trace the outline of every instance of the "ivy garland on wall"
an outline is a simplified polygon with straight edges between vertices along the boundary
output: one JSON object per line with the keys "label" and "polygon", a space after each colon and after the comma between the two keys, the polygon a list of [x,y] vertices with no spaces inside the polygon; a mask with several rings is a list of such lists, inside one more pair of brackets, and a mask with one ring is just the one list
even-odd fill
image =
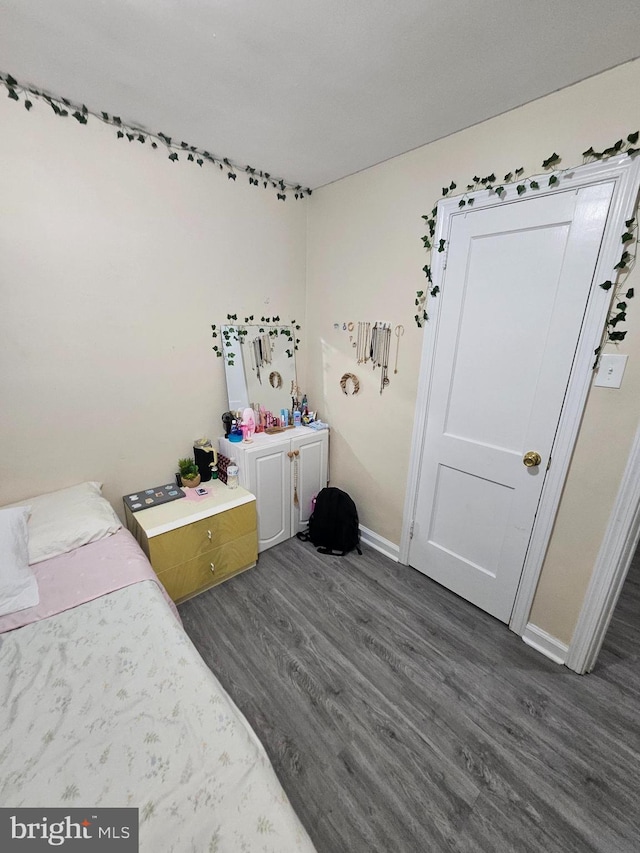
{"label": "ivy garland on wall", "polygon": [[[281,325],[280,316],[268,317],[261,317],[259,322],[254,322],[254,314],[244,318],[244,325],[256,325],[260,334],[266,331],[271,337],[284,336],[288,339],[289,346],[285,351],[288,358],[293,358],[294,352],[298,347],[300,340],[296,334],[302,327],[293,319],[289,326]],[[212,348],[218,358],[225,356],[228,365],[233,366],[237,354],[231,350],[234,341],[243,346],[249,330],[236,327],[232,332],[227,327],[220,330],[224,342],[219,345],[216,343]],[[237,314],[227,314],[227,319],[230,325],[235,326],[238,320]],[[211,325],[212,333],[212,338],[217,339],[218,335],[217,325]],[[264,328],[271,324],[269,330]]]}
{"label": "ivy garland on wall", "polygon": [[[608,280],[600,284],[601,289],[613,291],[610,311],[601,343],[595,352],[597,358],[606,341],[617,342],[623,341],[627,333],[618,329],[618,324],[625,321],[628,302],[634,295],[634,288],[626,288],[626,279],[636,260],[638,240],[638,229],[637,216],[625,221],[625,230],[621,237],[622,250],[620,259],[615,266],[615,280]],[[504,185],[516,182],[516,190],[519,197],[530,191],[538,191],[543,185],[539,180],[523,177],[525,170],[521,167],[507,173],[500,182],[494,172],[483,178],[474,176],[458,202],[458,208],[472,207],[475,199],[469,195],[483,189],[502,198],[506,192]],[[430,214],[423,215],[429,233],[421,238],[429,258],[423,269],[428,282],[427,290],[418,290],[414,301],[416,312],[414,319],[420,329],[429,318],[426,309],[427,292],[432,297],[436,296],[441,288],[433,283],[430,261],[432,250],[442,253],[446,250],[446,240],[440,239],[436,247],[434,240],[436,229],[437,205],[433,206]],[[583,163],[604,160],[622,153],[634,158],[640,152],[640,147],[636,147],[640,136],[640,131],[635,131],[602,151],[597,151],[590,147],[583,154]],[[556,169],[561,160],[560,156],[555,152],[541,163],[544,170]],[[555,171],[548,178],[546,186],[552,187],[560,184],[563,175],[570,169]],[[458,188],[452,180],[449,186],[442,188],[442,198],[449,196]]]}
{"label": "ivy garland on wall", "polygon": [[221,157],[183,141],[179,141],[161,132],[152,132],[123,121],[120,117],[103,111],[98,112],[88,109],[86,105],[77,105],[67,99],[54,96],[44,91],[19,83],[12,75],[0,73],[0,82],[8,92],[8,97],[17,102],[22,102],[28,112],[34,107],[34,100],[43,101],[48,104],[56,115],[64,118],[71,117],[82,125],[87,124],[89,116],[115,128],[117,139],[144,144],[149,143],[150,148],[164,150],[170,162],[176,162],[181,159],[191,162],[201,167],[206,163],[214,166],[226,173],[229,180],[235,181],[239,173],[246,173],[250,185],[257,187],[261,185],[276,191],[277,199],[284,201],[292,194],[296,200],[312,195],[312,190],[299,184],[295,184],[248,165],[238,165],[226,157]]}

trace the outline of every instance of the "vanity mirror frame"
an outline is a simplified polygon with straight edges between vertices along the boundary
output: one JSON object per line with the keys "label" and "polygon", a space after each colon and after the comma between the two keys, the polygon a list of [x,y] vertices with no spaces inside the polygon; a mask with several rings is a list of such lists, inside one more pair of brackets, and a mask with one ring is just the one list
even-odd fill
{"label": "vanity mirror frame", "polygon": [[227,323],[219,327],[212,325],[212,337],[217,340],[212,348],[217,356],[224,359],[228,401],[230,410],[237,411],[252,405],[261,405],[278,415],[283,408],[290,408],[292,397],[298,397],[297,372],[295,353],[300,342],[298,335],[301,326],[294,320],[289,323],[282,323],[279,317],[263,318],[256,322],[253,316],[245,318],[244,323],[238,322],[237,315],[227,315]]}

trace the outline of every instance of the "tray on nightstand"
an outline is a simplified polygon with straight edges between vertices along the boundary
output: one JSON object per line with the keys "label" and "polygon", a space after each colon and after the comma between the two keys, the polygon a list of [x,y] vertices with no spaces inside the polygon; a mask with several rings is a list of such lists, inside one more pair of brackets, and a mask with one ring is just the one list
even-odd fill
{"label": "tray on nightstand", "polygon": [[173,501],[177,499],[185,497],[184,491],[175,484],[167,484],[148,489],[146,489],[123,496],[123,500],[126,506],[133,512],[135,512],[155,506]]}

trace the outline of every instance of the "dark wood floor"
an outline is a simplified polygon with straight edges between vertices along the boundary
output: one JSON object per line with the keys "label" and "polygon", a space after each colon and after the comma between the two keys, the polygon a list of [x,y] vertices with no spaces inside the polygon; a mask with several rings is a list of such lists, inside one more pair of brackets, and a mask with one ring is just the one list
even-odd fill
{"label": "dark wood floor", "polygon": [[320,853],[482,853],[590,853],[637,853],[640,849],[640,588],[637,565],[594,673],[581,677],[539,655],[498,622],[411,569],[397,565],[371,549],[343,558],[326,557],[294,539],[262,554],[257,567],[179,607],[187,632],[264,743],[281,782]]}

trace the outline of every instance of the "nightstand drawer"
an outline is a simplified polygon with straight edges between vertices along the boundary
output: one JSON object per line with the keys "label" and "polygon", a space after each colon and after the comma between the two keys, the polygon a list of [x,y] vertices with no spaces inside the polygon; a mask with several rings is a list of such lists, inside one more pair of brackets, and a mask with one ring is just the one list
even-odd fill
{"label": "nightstand drawer", "polygon": [[149,556],[155,571],[159,574],[173,567],[177,567],[214,549],[255,531],[257,527],[255,501],[248,503],[178,528],[149,539]]}
{"label": "nightstand drawer", "polygon": [[173,600],[178,601],[196,594],[255,564],[257,557],[257,531],[254,530],[232,541],[164,571],[158,572],[159,579]]}

